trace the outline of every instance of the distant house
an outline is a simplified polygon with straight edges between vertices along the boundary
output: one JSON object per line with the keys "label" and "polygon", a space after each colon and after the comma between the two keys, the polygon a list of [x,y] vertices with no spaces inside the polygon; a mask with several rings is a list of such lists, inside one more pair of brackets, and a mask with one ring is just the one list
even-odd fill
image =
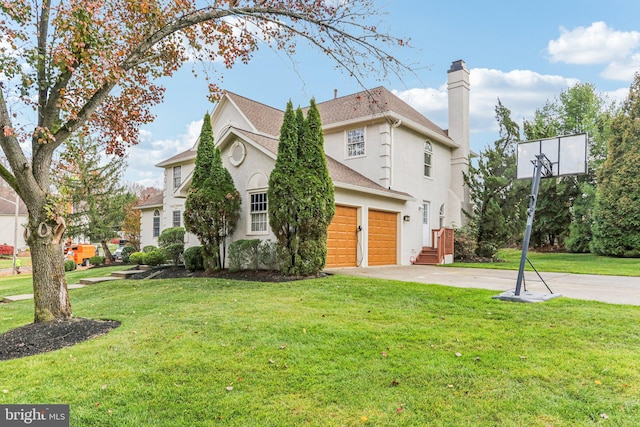
{"label": "distant house", "polygon": [[[466,223],[461,209],[468,208],[468,195],[463,182],[463,173],[468,169],[469,149],[469,73],[463,61],[455,61],[448,72],[449,130],[443,130],[385,88],[381,87],[317,103],[323,126],[328,167],[335,189],[336,214],[329,229],[327,267],[409,264],[426,260],[427,248],[446,244],[437,238],[443,230]],[[268,223],[267,206],[268,179],[276,160],[280,129],[285,112],[228,91],[215,107],[211,115],[215,143],[220,149],[225,167],[229,170],[242,197],[242,211],[236,231],[230,240],[251,238],[274,239]],[[166,227],[183,226],[183,211],[195,164],[197,140],[193,147],[158,164],[165,172],[163,197],[151,200],[142,209],[142,245],[157,244],[157,235]],[[199,244],[195,236],[186,234],[186,246]],[[451,254],[431,261],[435,263],[452,262]]]}
{"label": "distant house", "polygon": [[158,246],[158,237],[161,231],[161,212],[163,212],[163,192],[159,192],[154,194],[150,194],[134,207],[142,212],[140,218],[141,224],[140,233],[141,249],[145,246],[149,245]]}
{"label": "distant house", "polygon": [[24,238],[24,230],[28,222],[28,215],[26,207],[23,202],[19,199],[19,206],[17,218],[17,235],[16,232],[16,212],[15,195],[0,196],[0,244],[5,244],[10,246],[14,246],[14,234],[17,238],[17,250],[26,248],[27,245]]}

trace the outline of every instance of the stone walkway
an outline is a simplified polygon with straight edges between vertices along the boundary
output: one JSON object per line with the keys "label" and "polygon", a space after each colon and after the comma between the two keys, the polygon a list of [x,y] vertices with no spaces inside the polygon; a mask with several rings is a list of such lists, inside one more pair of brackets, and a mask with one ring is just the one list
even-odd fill
{"label": "stone walkway", "polygon": [[[76,289],[95,284],[110,281],[125,279],[131,276],[144,271],[145,270],[128,270],[112,272],[110,276],[80,279],[79,284],[68,285],[68,289]],[[18,295],[1,297],[0,302],[7,303],[29,299],[33,299],[33,294],[22,294]]]}

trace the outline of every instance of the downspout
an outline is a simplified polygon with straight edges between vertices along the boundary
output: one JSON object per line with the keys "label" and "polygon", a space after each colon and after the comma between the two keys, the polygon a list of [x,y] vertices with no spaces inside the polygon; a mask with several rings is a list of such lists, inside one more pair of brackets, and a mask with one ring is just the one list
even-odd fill
{"label": "downspout", "polygon": [[395,170],[394,163],[394,157],[393,152],[395,133],[394,129],[398,128],[402,123],[402,119],[398,119],[393,123],[391,124],[390,141],[390,157],[391,171],[389,181],[389,189],[392,189],[393,178]]}

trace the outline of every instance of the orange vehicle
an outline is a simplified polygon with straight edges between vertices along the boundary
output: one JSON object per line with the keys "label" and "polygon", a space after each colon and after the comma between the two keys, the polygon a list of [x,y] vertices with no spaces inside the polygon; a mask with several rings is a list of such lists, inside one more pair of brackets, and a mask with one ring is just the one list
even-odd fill
{"label": "orange vehicle", "polygon": [[64,251],[65,255],[65,259],[73,259],[76,263],[76,264],[85,266],[89,265],[89,259],[96,255],[96,246],[89,244],[72,244],[66,246]]}

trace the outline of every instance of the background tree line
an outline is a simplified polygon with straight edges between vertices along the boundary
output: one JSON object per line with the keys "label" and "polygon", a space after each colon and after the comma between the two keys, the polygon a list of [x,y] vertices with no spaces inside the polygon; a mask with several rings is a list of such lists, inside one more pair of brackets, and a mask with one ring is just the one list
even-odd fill
{"label": "background tree line", "polygon": [[495,109],[500,138],[480,153],[479,157],[473,161],[464,179],[469,188],[473,208],[467,215],[470,221],[460,232],[460,256],[469,257],[494,258],[499,248],[521,244],[526,220],[531,181],[515,179],[516,159],[516,146],[518,142],[579,133],[588,133],[588,173],[584,175],[548,178],[543,180],[540,187],[532,237],[532,246],[541,248],[565,249],[572,252],[592,252],[603,255],[622,256],[640,256],[640,75],[636,74],[627,99],[621,106],[609,102],[589,83],[580,83],[568,89],[536,111],[533,117],[524,121],[522,133],[519,125],[511,119],[511,111],[499,101]]}

